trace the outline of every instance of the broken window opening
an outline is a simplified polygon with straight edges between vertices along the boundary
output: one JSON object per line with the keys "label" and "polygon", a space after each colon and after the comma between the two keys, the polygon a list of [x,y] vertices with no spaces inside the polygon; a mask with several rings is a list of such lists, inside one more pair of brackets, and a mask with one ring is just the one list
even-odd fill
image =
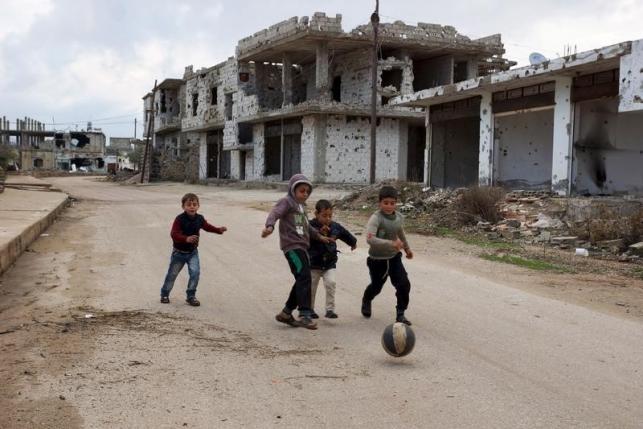
{"label": "broken window opening", "polygon": [[192,96],[192,116],[197,116],[198,104],[198,93],[193,93]]}
{"label": "broken window opening", "polygon": [[218,103],[218,87],[215,86],[210,88],[210,98],[211,96],[210,103],[212,105],[217,105]]}
{"label": "broken window opening", "polygon": [[392,69],[390,70],[383,70],[381,74],[381,87],[384,88],[389,86],[393,86],[398,92],[400,90],[402,83],[402,69]]}
{"label": "broken window opening", "polygon": [[280,174],[281,166],[281,136],[276,136],[272,137],[267,137],[265,140],[265,175],[275,175]]}
{"label": "broken window opening", "polygon": [[468,61],[459,61],[454,63],[453,79],[454,83],[464,81],[468,79]]}
{"label": "broken window opening", "polygon": [[82,148],[89,144],[90,142],[90,138],[86,135],[83,133],[78,133],[74,132],[72,133],[71,134],[71,140],[72,146],[74,146],[78,148]]}
{"label": "broken window opening", "polygon": [[164,89],[162,89],[160,95],[160,111],[161,113],[165,113],[167,112],[166,99],[166,94]]}
{"label": "broken window opening", "polygon": [[245,144],[250,143],[252,142],[253,134],[253,129],[252,125],[248,124],[239,123],[238,126],[238,138],[239,144]]}
{"label": "broken window opening", "polygon": [[96,158],[96,164],[99,169],[101,169],[105,167],[105,162],[103,158]]}
{"label": "broken window opening", "polygon": [[341,75],[334,77],[332,85],[332,97],[333,101],[340,102],[341,102]]}
{"label": "broken window opening", "polygon": [[228,121],[232,120],[233,102],[233,94],[231,93],[227,93],[229,94],[225,94],[225,120],[229,120]]}

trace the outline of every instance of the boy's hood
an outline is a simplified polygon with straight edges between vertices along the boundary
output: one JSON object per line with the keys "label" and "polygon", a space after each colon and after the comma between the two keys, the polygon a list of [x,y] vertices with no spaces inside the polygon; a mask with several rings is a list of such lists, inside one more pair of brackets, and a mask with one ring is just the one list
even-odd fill
{"label": "boy's hood", "polygon": [[312,183],[308,180],[306,176],[302,174],[296,174],[291,177],[289,181],[288,192],[289,197],[295,199],[294,191],[296,186],[300,184],[307,184],[309,187],[310,185],[311,193],[313,188]]}

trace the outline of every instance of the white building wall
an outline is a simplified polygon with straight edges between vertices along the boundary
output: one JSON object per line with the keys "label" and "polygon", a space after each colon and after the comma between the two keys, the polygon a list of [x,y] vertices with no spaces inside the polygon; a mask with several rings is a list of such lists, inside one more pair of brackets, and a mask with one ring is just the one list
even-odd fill
{"label": "white building wall", "polygon": [[518,112],[511,114],[497,116],[495,120],[496,157],[496,169],[495,176],[498,184],[512,188],[521,188],[550,189],[551,181],[553,123],[554,111],[552,108],[531,112]]}
{"label": "white building wall", "polygon": [[618,110],[620,112],[643,111],[643,40],[637,40],[632,42],[630,54],[622,56],[620,60],[620,86],[619,90],[620,100]]}
{"label": "white building wall", "polygon": [[[332,183],[368,183],[369,179],[370,157],[370,121],[366,118],[331,115],[327,117],[326,134],[326,150],[325,181]],[[377,146],[376,179],[380,180],[392,178],[397,178],[398,170],[397,166],[400,137],[400,121],[395,119],[381,118],[380,125],[377,129]]]}
{"label": "white building wall", "polygon": [[567,195],[570,187],[571,161],[571,147],[573,124],[573,104],[571,101],[572,77],[557,77],[555,85],[555,99],[554,116],[553,139],[552,178],[552,190],[560,195]]}

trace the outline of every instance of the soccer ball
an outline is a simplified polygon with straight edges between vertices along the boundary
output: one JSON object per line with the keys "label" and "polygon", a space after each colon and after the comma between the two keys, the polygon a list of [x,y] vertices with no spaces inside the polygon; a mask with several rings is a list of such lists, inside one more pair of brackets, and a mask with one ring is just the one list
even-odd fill
{"label": "soccer ball", "polygon": [[382,345],[385,351],[390,355],[396,357],[400,357],[408,355],[413,350],[415,343],[415,335],[412,329],[407,324],[397,322],[387,326],[384,331],[382,337]]}

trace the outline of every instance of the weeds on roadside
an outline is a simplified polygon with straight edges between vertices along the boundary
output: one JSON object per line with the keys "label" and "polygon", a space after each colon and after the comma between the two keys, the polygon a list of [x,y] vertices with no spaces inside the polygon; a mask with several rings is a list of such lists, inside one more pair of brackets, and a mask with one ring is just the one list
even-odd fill
{"label": "weeds on roadside", "polygon": [[501,220],[502,216],[499,210],[499,203],[504,198],[505,192],[502,188],[496,187],[471,187],[464,191],[456,203],[456,208],[459,214],[459,219],[462,224],[472,224],[481,221],[485,221],[495,223]]}
{"label": "weeds on roadside", "polygon": [[485,253],[480,256],[484,259],[495,262],[501,262],[539,271],[551,271],[563,273],[571,272],[569,269],[542,261],[534,259],[530,259],[509,255],[498,255]]}

